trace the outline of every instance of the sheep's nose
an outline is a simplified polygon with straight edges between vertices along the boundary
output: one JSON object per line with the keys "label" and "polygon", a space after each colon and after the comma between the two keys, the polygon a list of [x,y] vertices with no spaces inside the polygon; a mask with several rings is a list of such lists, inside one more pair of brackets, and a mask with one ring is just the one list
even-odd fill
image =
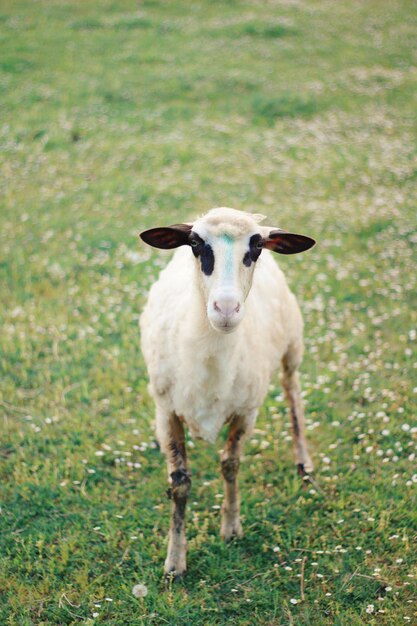
{"label": "sheep's nose", "polygon": [[225,318],[231,318],[234,314],[239,312],[241,306],[239,302],[233,299],[227,300],[222,300],[220,301],[214,301],[213,306],[214,310]]}
{"label": "sheep's nose", "polygon": [[214,329],[220,332],[231,332],[236,329],[242,320],[244,312],[244,302],[240,293],[236,290],[219,290],[213,297],[208,304],[207,310],[208,318]]}

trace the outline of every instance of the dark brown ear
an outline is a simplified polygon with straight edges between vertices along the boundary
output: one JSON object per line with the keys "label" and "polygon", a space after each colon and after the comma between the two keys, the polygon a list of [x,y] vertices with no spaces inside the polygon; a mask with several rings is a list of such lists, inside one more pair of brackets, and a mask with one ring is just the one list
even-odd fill
{"label": "dark brown ear", "polygon": [[315,240],[307,236],[288,232],[278,229],[276,230],[271,230],[268,237],[263,240],[264,247],[278,253],[288,255],[302,252],[309,249],[315,245]]}
{"label": "dark brown ear", "polygon": [[176,224],[168,227],[158,227],[147,230],[140,233],[141,239],[147,244],[160,249],[172,249],[189,243],[189,234],[193,226],[189,224]]}

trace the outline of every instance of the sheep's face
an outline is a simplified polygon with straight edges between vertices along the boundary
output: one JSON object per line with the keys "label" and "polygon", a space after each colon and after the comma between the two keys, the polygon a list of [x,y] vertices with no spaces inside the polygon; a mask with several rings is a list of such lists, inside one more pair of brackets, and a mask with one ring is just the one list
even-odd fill
{"label": "sheep's face", "polygon": [[234,238],[229,232],[214,235],[202,224],[196,224],[190,233],[189,239],[191,248],[196,260],[200,284],[206,305],[207,317],[213,328],[220,332],[229,333],[235,330],[244,317],[245,307],[245,302],[250,290],[256,261],[262,251],[262,237],[260,233],[248,234]]}
{"label": "sheep's face", "polygon": [[207,318],[214,329],[219,332],[229,333],[235,330],[244,317],[245,301],[250,291],[257,261],[264,248],[283,254],[292,254],[306,250],[314,245],[314,240],[308,237],[259,225],[255,217],[232,209],[214,209],[193,224],[181,224],[159,228],[154,228],[141,233],[141,238],[147,243],[158,248],[175,248],[182,245],[190,246],[198,271],[199,283],[206,302]]}

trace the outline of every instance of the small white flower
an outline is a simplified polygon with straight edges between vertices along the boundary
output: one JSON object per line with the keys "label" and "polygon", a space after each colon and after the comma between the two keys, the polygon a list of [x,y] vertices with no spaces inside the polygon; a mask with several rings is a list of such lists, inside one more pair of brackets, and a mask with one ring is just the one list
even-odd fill
{"label": "small white flower", "polygon": [[135,265],[146,260],[146,256],[145,255],[133,250],[127,250],[125,253],[125,258],[133,264]]}
{"label": "small white flower", "polygon": [[291,598],[290,601],[291,604],[296,605],[298,602],[298,600],[294,598]]}
{"label": "small white flower", "polygon": [[374,612],[374,606],[373,604],[369,604],[366,608],[366,613],[371,614]]}
{"label": "small white flower", "polygon": [[148,589],[144,584],[140,583],[134,586],[132,590],[133,595],[138,598],[144,597],[148,594]]}

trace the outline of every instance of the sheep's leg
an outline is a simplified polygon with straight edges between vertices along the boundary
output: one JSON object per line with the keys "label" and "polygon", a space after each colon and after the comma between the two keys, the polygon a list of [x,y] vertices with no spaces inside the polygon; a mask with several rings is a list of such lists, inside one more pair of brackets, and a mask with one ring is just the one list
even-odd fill
{"label": "sheep's leg", "polygon": [[169,421],[168,434],[163,447],[167,456],[170,487],[167,492],[172,501],[171,520],[170,525],[167,557],[165,563],[165,572],[167,576],[181,577],[186,571],[186,552],[187,548],[185,532],[185,513],[187,498],[191,485],[191,480],[187,465],[184,430],[181,422],[176,415],[172,415]]}
{"label": "sheep's leg", "polygon": [[227,541],[236,536],[238,537],[242,535],[242,528],[240,520],[240,499],[237,478],[240,462],[240,457],[245,430],[245,424],[243,419],[239,417],[235,417],[232,422],[230,427],[229,436],[224,450],[221,456],[221,469],[223,477],[224,487],[224,501],[222,509],[221,530],[221,536]]}
{"label": "sheep's leg", "polygon": [[296,354],[289,351],[282,360],[282,375],[281,380],[290,411],[293,433],[293,442],[295,458],[299,473],[302,476],[312,473],[314,468],[311,458],[308,451],[305,435],[305,425],[303,405],[301,398],[301,394],[299,376],[297,369],[300,360],[295,359]]}

